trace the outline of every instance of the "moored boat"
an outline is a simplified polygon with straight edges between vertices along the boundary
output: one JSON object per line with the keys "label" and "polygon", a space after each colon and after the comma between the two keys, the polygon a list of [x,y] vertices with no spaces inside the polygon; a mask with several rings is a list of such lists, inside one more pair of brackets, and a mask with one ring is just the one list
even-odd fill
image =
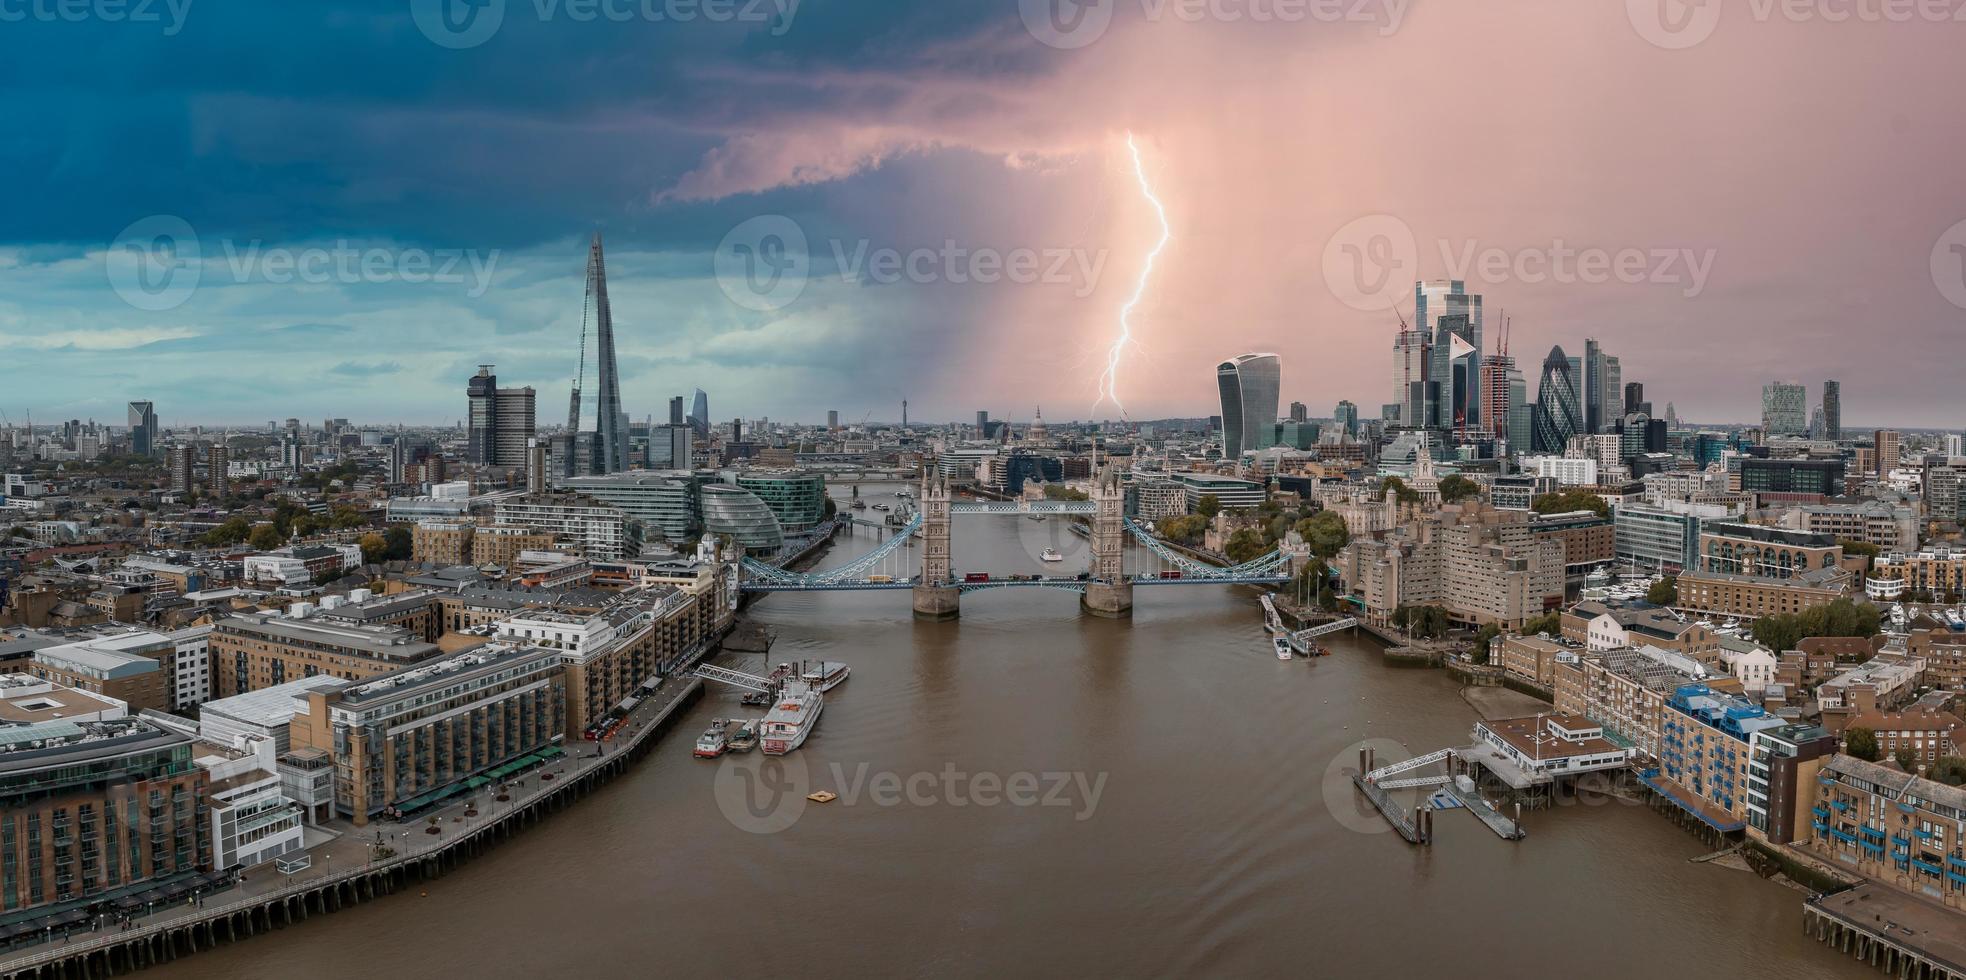
{"label": "moored boat", "polygon": [[738,724],[735,732],[730,735],[728,742],[728,749],[733,752],[744,753],[755,749],[759,743],[759,723],[755,720],[746,720]]}
{"label": "moored boat", "polygon": [[1063,556],[1056,548],[1046,548],[1041,552],[1040,557],[1041,561],[1048,562],[1059,562],[1063,561]]}
{"label": "moored boat", "polygon": [[763,719],[761,727],[761,748],[766,755],[784,755],[800,747],[811,734],[823,708],[823,696],[804,682],[796,680],[786,683],[775,704]]}
{"label": "moored boat", "polygon": [[846,680],[850,672],[850,667],[846,663],[827,661],[808,661],[802,663],[801,679],[812,688],[821,693],[827,692]]}
{"label": "moored boat", "polygon": [[1274,650],[1279,660],[1291,660],[1294,656],[1294,651],[1287,636],[1272,636]]}
{"label": "moored boat", "polygon": [[728,722],[723,719],[716,719],[708,729],[696,740],[692,755],[698,758],[715,758],[721,756],[729,746]]}

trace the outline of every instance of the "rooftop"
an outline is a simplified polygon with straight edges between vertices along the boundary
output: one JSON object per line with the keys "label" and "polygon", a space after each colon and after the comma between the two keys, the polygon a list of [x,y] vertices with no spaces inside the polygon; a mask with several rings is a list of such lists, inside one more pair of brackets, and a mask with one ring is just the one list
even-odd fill
{"label": "rooftop", "polygon": [[316,675],[229,697],[204,702],[199,709],[201,717],[220,717],[260,727],[276,727],[290,722],[293,716],[303,710],[305,697],[313,691],[334,691],[350,685],[350,681],[325,675]]}

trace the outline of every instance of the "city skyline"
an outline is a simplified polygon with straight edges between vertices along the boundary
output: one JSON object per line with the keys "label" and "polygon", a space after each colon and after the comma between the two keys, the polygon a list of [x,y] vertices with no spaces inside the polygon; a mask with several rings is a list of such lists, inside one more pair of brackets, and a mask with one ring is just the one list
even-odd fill
{"label": "city skyline", "polygon": [[[1285,397],[1378,406],[1391,311],[1350,308],[1317,275],[1317,256],[1359,218],[1390,215],[1417,238],[1415,280],[1478,273],[1490,248],[1510,257],[1581,248],[1712,253],[1698,296],[1687,282],[1526,282],[1518,266],[1469,287],[1511,315],[1520,351],[1598,338],[1688,419],[1753,421],[1759,384],[1773,377],[1839,378],[1853,425],[1956,426],[1959,407],[1925,395],[1947,381],[1938,358],[1847,364],[1851,325],[1870,324],[1906,349],[1942,349],[1963,315],[1933,280],[1934,248],[1966,209],[1943,166],[1960,148],[1944,112],[1911,111],[1961,81],[1946,39],[1908,25],[1739,24],[1686,51],[1662,52],[1636,33],[1623,12],[1513,5],[1415,10],[1383,37],[1380,25],[1180,24],[1150,23],[1124,7],[1097,45],[1065,51],[1034,41],[1011,9],[804,10],[782,34],[759,25],[701,24],[680,30],[513,20],[480,48],[444,52],[391,11],[277,10],[218,3],[171,38],[103,71],[74,56],[113,25],[29,25],[44,41],[19,52],[22,99],[65,108],[18,125],[17,207],[0,224],[0,335],[21,375],[1,406],[13,416],[111,418],[129,398],[154,399],[174,423],[353,413],[352,404],[383,402],[392,418],[429,423],[457,418],[456,380],[490,362],[515,384],[553,391],[575,370],[581,244],[597,228],[609,237],[625,411],[659,415],[663,397],[700,386],[750,415],[788,416],[824,404],[853,417],[913,398],[916,416],[960,418],[971,404],[1051,404],[1058,419],[1091,413],[1098,364],[1156,225],[1125,179],[1123,132],[1132,129],[1176,232],[1137,313],[1124,383],[1134,417],[1197,414],[1213,394],[1187,365],[1254,348],[1325,368]],[[204,282],[182,305],[158,312],[130,307],[105,282],[106,247],[153,214],[179,217],[202,244]],[[727,235],[771,215],[800,228],[811,260],[800,296],[764,311],[731,302],[712,261]],[[280,283],[270,255],[351,246],[464,253],[457,283]],[[877,254],[941,248],[1059,253],[1066,281],[990,285],[874,274]],[[1452,169],[1408,153],[1409,111],[1444,92],[1441,66],[1471,43],[1510,51],[1487,78],[1488,110],[1465,118],[1427,114],[1436,139],[1463,148]],[[153,67],[211,62],[246,32],[291,68],[247,98],[222,76]],[[1732,153],[1688,181],[1658,181],[1684,162],[1664,133],[1731,138]],[[580,83],[563,52],[576,43],[600,70],[661,62],[634,92]],[[348,45],[400,70],[389,84],[338,79]],[[59,119],[77,113],[127,137],[118,148],[66,141]],[[1777,94],[1726,85],[1744,63],[1782,83]],[[1041,93],[1090,89],[1128,94],[1082,107]],[[912,52],[888,70],[861,66],[893,46]],[[1275,65],[1260,82],[1223,67],[1255,60]],[[1627,107],[1619,121],[1581,110],[1610,100]],[[140,106],[122,97],[138,77],[155,86]],[[745,60],[761,46],[784,63],[766,71]],[[459,156],[462,133],[499,152]],[[153,162],[135,175],[114,163],[133,153]],[[1852,69],[1833,79],[1814,69],[1832,58]],[[792,75],[826,78],[825,86],[779,86]],[[1806,127],[1782,113],[1811,105]],[[1353,78],[1384,82],[1362,97]]]}

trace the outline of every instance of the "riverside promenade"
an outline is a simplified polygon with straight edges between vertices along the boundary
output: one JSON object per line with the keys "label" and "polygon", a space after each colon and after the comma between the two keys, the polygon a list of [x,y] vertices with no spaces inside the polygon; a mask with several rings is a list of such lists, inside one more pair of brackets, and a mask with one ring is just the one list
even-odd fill
{"label": "riverside promenade", "polygon": [[281,875],[269,864],[250,869],[236,886],[198,900],[189,900],[134,919],[128,926],[119,923],[70,934],[66,941],[31,948],[0,961],[0,980],[90,980],[119,975],[294,924],[307,918],[388,895],[444,874],[580,799],[627,771],[649,751],[686,708],[701,698],[705,683],[695,677],[679,677],[636,706],[613,739],[603,743],[571,742],[563,746],[567,754],[505,782],[507,801],[495,801],[489,789],[403,823],[376,822],[361,828],[346,827],[339,837],[309,851],[314,866],[291,876]]}

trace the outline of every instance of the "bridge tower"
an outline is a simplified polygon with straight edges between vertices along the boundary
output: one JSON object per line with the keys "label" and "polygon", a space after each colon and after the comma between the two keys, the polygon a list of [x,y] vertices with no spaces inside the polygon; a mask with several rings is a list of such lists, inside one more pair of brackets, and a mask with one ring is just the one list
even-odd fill
{"label": "bridge tower", "polygon": [[1133,584],[1124,576],[1124,490],[1117,468],[1109,463],[1099,475],[1092,494],[1095,510],[1091,531],[1092,575],[1082,599],[1082,608],[1095,615],[1117,618],[1130,616],[1133,600]]}
{"label": "bridge tower", "polygon": [[932,460],[927,462],[920,494],[923,552],[921,570],[913,591],[913,607],[916,617],[935,620],[953,619],[959,616],[960,590],[951,582],[951,493],[946,479]]}

